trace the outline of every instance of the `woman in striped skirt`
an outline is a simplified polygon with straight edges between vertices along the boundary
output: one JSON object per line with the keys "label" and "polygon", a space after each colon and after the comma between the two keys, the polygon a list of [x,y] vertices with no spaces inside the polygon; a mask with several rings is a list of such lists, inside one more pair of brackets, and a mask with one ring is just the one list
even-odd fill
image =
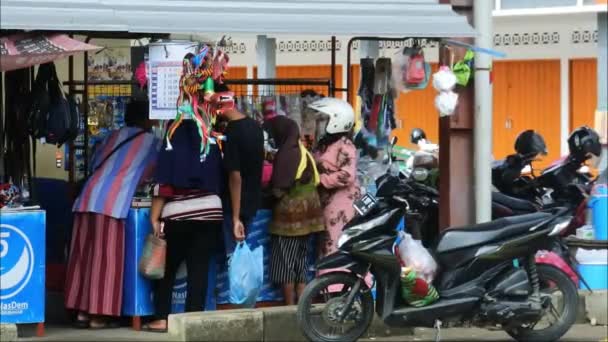
{"label": "woman in striped skirt", "polygon": [[116,319],[121,315],[124,265],[125,221],[139,180],[143,178],[146,170],[150,172],[156,160],[159,141],[148,130],[152,127],[148,118],[148,101],[133,101],[128,104],[125,119],[127,126],[111,134],[97,149],[92,161],[93,171],[73,206],[74,220],[65,289],[65,308],[77,311],[76,327],[97,329],[116,326]]}
{"label": "woman in striped skirt", "polygon": [[303,292],[306,282],[306,260],[310,234],[324,230],[322,211],[318,194],[316,188],[318,177],[314,161],[311,155],[301,146],[299,128],[293,120],[283,116],[278,116],[267,121],[265,127],[272,137],[278,150],[275,157],[271,185],[277,200],[273,213],[273,219],[270,226],[271,240],[271,256],[270,275],[272,282],[282,285],[286,304],[295,305],[299,296]]}

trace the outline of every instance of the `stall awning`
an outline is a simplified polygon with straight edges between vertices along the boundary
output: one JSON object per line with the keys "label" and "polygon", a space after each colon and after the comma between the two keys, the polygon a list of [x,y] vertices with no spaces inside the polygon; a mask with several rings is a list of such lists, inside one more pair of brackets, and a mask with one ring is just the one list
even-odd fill
{"label": "stall awning", "polygon": [[470,37],[475,35],[475,31],[467,22],[465,18],[454,13],[449,5],[439,4],[437,0],[390,0],[379,3],[373,1],[351,0],[266,0],[259,1],[202,0],[1,0],[0,20],[4,29],[71,31],[109,31],[139,33],[200,33],[341,35],[402,36],[415,37]]}
{"label": "stall awning", "polygon": [[70,56],[80,52],[97,50],[102,48],[92,45],[83,43],[77,40],[71,38],[64,34],[48,33],[44,34],[30,33],[22,33],[0,38],[0,71],[9,71],[49,62]]}

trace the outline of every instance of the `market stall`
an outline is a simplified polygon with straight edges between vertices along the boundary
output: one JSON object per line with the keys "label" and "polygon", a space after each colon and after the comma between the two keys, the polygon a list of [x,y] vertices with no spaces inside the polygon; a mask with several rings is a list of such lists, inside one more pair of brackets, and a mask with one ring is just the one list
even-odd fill
{"label": "market stall", "polygon": [[[191,1],[183,2],[180,7],[159,0],[137,9],[146,13],[133,14],[133,8],[120,1],[111,1],[90,6],[76,2],[65,8],[49,8],[57,5],[48,4],[42,7],[36,2],[25,4],[15,1],[2,2],[2,18],[3,27],[14,29],[36,29],[55,30],[88,36],[117,38],[158,37],[168,33],[188,32],[233,33],[239,32],[256,33],[257,27],[264,27],[265,33],[292,33],[325,35],[329,32],[336,34],[395,35],[434,37],[457,37],[474,35],[473,31],[464,18],[457,16],[449,6],[437,4],[435,0],[422,3],[392,3],[381,8],[373,4],[333,2],[298,2],[297,11],[292,3],[260,3],[245,1],[232,3]],[[91,54],[85,53],[84,78],[80,84],[74,80],[74,61],[70,58],[68,87],[71,93],[79,95],[83,104],[80,136],[68,150],[68,163],[71,183],[87,176],[90,150],[90,126],[100,127],[92,118],[99,116],[98,106],[90,103],[92,96],[96,103],[105,102],[105,108],[117,108],[120,101],[109,98],[98,99],[104,92],[97,89],[118,85],[133,89],[131,79],[115,80],[99,80],[89,76],[89,58]],[[143,224],[146,209],[133,209],[128,226],[132,234],[130,238],[129,267],[133,268],[134,258],[138,257],[140,243],[138,239],[151,229]],[[262,95],[273,95],[277,102],[282,103],[281,95],[295,95],[305,89],[291,90],[284,94],[279,83],[260,84],[246,83],[247,93],[243,95],[262,99]],[[209,13],[222,13],[230,10],[232,18],[229,25],[221,15],[206,18],[204,27],[193,28],[191,23],[198,22],[202,11]],[[288,86],[325,87],[321,83],[311,84],[282,84]],[[261,211],[259,219],[261,228],[268,214]],[[120,86],[117,96],[111,93],[112,97],[120,97],[127,94]],[[332,95],[334,82],[329,81],[329,89],[325,94]],[[136,283],[140,281],[132,272],[130,279]],[[278,299],[273,294],[261,300]],[[257,244],[264,244],[264,238],[259,236]],[[302,127],[306,126],[306,120],[302,120]],[[271,88],[273,93],[264,93]],[[333,49],[337,49],[334,38]],[[257,63],[267,63],[262,59]],[[135,298],[130,304],[138,302]],[[309,131],[314,138],[315,132]],[[170,68],[176,65],[166,65]]]}

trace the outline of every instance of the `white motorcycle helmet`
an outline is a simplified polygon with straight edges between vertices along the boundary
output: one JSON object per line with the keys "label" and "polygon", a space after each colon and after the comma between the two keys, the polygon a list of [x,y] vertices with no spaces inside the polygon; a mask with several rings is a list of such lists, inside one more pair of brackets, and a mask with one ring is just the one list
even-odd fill
{"label": "white motorcycle helmet", "polygon": [[326,128],[326,133],[330,134],[345,133],[350,131],[354,126],[355,115],[352,107],[348,102],[336,98],[326,97],[313,102],[308,107],[324,115],[328,116],[329,119]]}

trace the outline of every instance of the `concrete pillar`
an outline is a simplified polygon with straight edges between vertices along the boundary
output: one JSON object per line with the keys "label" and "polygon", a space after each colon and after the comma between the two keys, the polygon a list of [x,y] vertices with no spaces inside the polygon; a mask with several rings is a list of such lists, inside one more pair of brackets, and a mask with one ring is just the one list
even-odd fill
{"label": "concrete pillar", "polygon": [[[264,35],[258,35],[257,38],[256,50],[257,72],[257,78],[261,79],[276,78],[276,38],[269,38]],[[261,94],[268,93],[273,93],[274,89],[270,86],[266,87],[261,85],[260,90]]]}
{"label": "concrete pillar", "polygon": [[561,57],[560,62],[560,138],[560,151],[561,155],[567,155],[569,151],[567,141],[570,131],[570,60],[566,57]]}
{"label": "concrete pillar", "polygon": [[[474,181],[475,191],[475,217],[476,223],[489,222],[492,218],[492,181],[491,177],[493,134],[492,118],[493,114],[493,100],[492,85],[490,81],[490,71],[492,63],[492,56],[482,53],[475,53],[475,69],[474,78],[475,94],[474,99],[475,103],[474,124],[474,159],[475,177]],[[493,35],[492,2],[485,0],[474,0],[474,23],[479,35],[475,40],[477,46],[489,49],[493,48]]]}

